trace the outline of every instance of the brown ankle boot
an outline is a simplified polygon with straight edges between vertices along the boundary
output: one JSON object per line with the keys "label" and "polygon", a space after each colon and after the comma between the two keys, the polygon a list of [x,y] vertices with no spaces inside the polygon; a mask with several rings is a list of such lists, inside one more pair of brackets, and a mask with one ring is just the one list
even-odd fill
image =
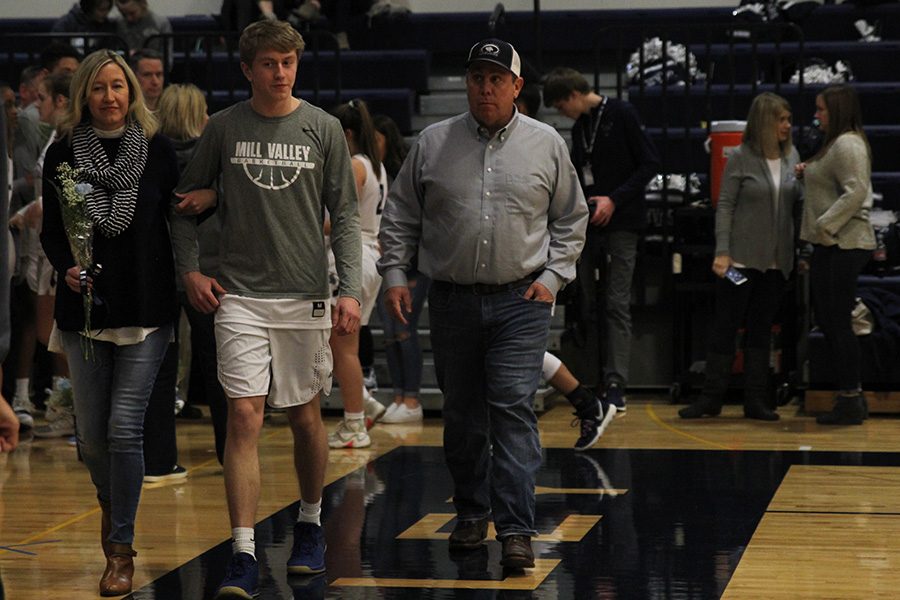
{"label": "brown ankle boot", "polygon": [[100,581],[99,588],[101,596],[120,596],[131,592],[134,569],[133,557],[137,555],[130,544],[109,543],[110,553],[107,559],[106,569]]}

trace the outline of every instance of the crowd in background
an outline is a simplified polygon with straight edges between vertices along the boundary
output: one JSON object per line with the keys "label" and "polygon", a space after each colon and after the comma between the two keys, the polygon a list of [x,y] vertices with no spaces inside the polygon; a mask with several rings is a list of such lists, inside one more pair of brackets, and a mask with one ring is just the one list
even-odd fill
{"label": "crowd in background", "polygon": [[[11,324],[0,321],[2,340],[13,330],[4,393],[12,408],[0,400],[0,451],[15,448],[20,427],[39,437],[72,437],[97,489],[106,570],[99,586],[108,596],[131,590],[134,521],[142,484],[184,479],[187,470],[178,463],[175,413],[194,414],[200,397],[212,416],[217,457],[233,478],[238,471],[229,460],[249,438],[264,403],[240,409],[228,401],[239,387],[218,364],[212,313],[230,285],[245,285],[219,249],[228,242],[215,206],[225,196],[208,139],[221,133],[221,120],[206,134],[208,118],[205,96],[193,85],[165,85],[165,42],[146,44],[147,37],[171,32],[171,25],[141,0],[81,0],[53,26],[57,32],[116,33],[132,49],[127,58],[97,45],[49,44],[37,64],[24,68],[17,91],[3,87],[7,159],[3,171],[15,259],[9,262]],[[743,141],[726,166],[716,216],[716,316],[706,364],[706,384],[699,399],[679,412],[686,419],[719,415],[732,370],[735,332],[746,323],[744,416],[776,421],[768,378],[771,327],[788,278],[797,266],[796,235],[813,250],[800,268],[809,269],[814,310],[837,368],[834,409],[818,418],[819,424],[860,424],[869,416],[860,381],[859,348],[849,323],[858,276],[876,246],[868,211],[872,208],[871,155],[854,89],[844,85],[827,88],[816,97],[816,117],[824,135],[821,149],[802,163],[791,141],[791,106],[780,96],[764,93],[753,100]],[[338,326],[327,341],[343,402],[343,418],[326,443],[332,449],[369,447],[368,430],[376,423],[421,423],[422,354],[416,327],[426,300],[497,293],[495,284],[453,281],[454,266],[424,240],[419,254],[392,236],[418,216],[415,199],[425,155],[448,134],[432,128],[411,155],[395,123],[356,99],[310,118],[342,133],[332,151],[346,157],[357,201],[350,217],[344,204],[320,192],[326,219],[315,227],[338,237],[330,264],[331,311],[341,320],[347,298],[360,303],[360,329]],[[573,144],[557,160],[575,191],[558,205],[577,204],[578,211],[560,208],[550,222],[584,216],[587,242],[577,270],[587,322],[603,333],[602,376],[595,396],[558,362],[546,360],[546,340],[527,350],[535,374],[555,384],[570,399],[581,427],[577,450],[595,445],[613,416],[625,412],[631,335],[630,296],[638,239],[646,223],[644,188],[658,168],[659,158],[632,105],[594,92],[577,71],[557,68],[543,80],[543,102],[574,121]],[[517,60],[484,58],[500,40],[489,40],[473,47],[467,68],[486,80],[468,81],[470,108],[480,89],[493,85],[523,102],[506,123],[495,123],[474,107],[477,135],[504,136],[509,123],[542,131],[515,141],[525,147],[550,129],[525,114],[535,114],[540,92],[522,86]],[[79,164],[95,229],[92,264],[75,263],[59,166]],[[236,26],[292,16],[308,21],[331,9],[341,23],[343,3],[224,2],[223,12]],[[523,276],[506,264],[502,274],[517,273],[503,289],[528,289],[529,310],[553,303],[566,278],[540,265]],[[365,328],[375,309],[380,313],[393,396],[386,406],[371,395],[372,340]],[[472,435],[462,398],[470,391],[445,370],[465,362],[443,356],[439,378],[452,392],[457,408],[446,412],[454,438]],[[169,223],[189,221],[201,281],[180,277],[185,250],[173,249]],[[484,514],[458,504],[462,527],[455,540],[461,549],[485,537]],[[356,220],[361,233],[360,292],[346,281],[354,268],[343,238]],[[319,433],[302,409],[285,402],[297,441]],[[510,431],[522,424],[522,440],[531,436],[527,416],[506,407],[491,416]],[[433,316],[439,354],[459,331]],[[508,89],[480,69],[485,60],[514,74]],[[531,566],[520,539],[503,554],[512,566]],[[460,452],[451,463],[456,480],[481,459]],[[253,548],[243,523],[234,525],[236,556]],[[179,360],[190,365],[190,392],[179,392]],[[307,523],[318,523],[316,498],[303,499]],[[35,383],[35,358],[49,381],[45,395]],[[251,59],[244,73],[254,86],[263,85]],[[514,523],[509,538],[529,537],[533,532]],[[392,243],[396,262],[382,258],[384,241]],[[384,211],[393,230],[379,236]],[[248,335],[239,317],[233,335]],[[114,5],[121,17],[108,18]]]}

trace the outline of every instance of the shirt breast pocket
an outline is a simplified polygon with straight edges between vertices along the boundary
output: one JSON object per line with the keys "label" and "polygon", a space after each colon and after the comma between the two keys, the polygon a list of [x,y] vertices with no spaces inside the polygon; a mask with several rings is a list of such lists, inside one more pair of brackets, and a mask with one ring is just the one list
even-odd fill
{"label": "shirt breast pocket", "polygon": [[540,208],[538,198],[547,197],[545,187],[539,177],[532,175],[508,175],[507,179],[505,201],[506,209],[509,214],[532,217]]}

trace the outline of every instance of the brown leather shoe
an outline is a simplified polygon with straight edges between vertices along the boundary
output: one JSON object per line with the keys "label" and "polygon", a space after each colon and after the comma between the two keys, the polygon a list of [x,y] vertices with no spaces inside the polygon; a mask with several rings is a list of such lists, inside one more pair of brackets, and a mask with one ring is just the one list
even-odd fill
{"label": "brown leather shoe", "polygon": [[488,519],[483,517],[483,519],[467,520],[458,520],[456,525],[449,537],[449,545],[451,551],[471,550],[478,548],[484,541],[487,535]]}
{"label": "brown leather shoe", "polygon": [[502,557],[500,562],[503,567],[515,569],[533,568],[535,564],[533,551],[531,546],[530,537],[522,535],[512,535],[502,538]]}
{"label": "brown leather shoe", "polygon": [[99,588],[101,596],[120,596],[131,592],[134,569],[133,557],[137,554],[129,544],[110,543],[110,553],[107,559],[106,569],[100,581]]}

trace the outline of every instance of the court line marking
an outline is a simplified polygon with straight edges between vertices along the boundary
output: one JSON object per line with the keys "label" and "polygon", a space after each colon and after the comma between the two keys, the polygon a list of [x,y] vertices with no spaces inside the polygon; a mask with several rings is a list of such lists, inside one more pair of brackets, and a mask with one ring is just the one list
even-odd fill
{"label": "court line marking", "polygon": [[[0,546],[0,555],[6,552],[14,552],[12,548],[24,545],[28,545],[46,536],[61,530],[71,525],[75,524],[99,513],[101,508],[98,506],[74,516],[54,526],[32,535],[25,539],[17,543],[4,546]],[[210,462],[218,459],[210,459],[188,469],[188,477],[176,482],[161,482],[143,485],[144,488],[151,489],[170,486],[176,483],[185,483],[192,473],[202,469],[207,468]],[[274,430],[265,436],[266,440],[278,434],[280,430]],[[57,542],[63,540],[53,540]]]}
{"label": "court line marking", "polygon": [[[590,515],[572,514],[565,517],[552,532],[538,535],[532,538],[536,542],[580,542],[601,519],[603,515]],[[397,535],[395,539],[413,540],[447,540],[451,533],[438,531],[456,517],[456,513],[428,513],[403,532]],[[488,539],[496,537],[496,531],[491,521],[486,535]]]}
{"label": "court line marking", "polygon": [[697,442],[719,449],[733,451],[739,448],[726,445],[703,438],[679,429],[663,421],[656,413],[653,409],[652,403],[645,404],[645,410],[652,421],[664,429]]}
{"label": "court line marking", "polygon": [[486,579],[482,580],[466,580],[387,578],[339,578],[328,585],[343,587],[377,587],[439,589],[477,589],[500,590],[516,590],[531,591],[536,590],[560,563],[561,559],[547,559],[535,558],[535,569],[528,569],[522,574],[516,574],[510,575],[501,580]]}
{"label": "court line marking", "polygon": [[29,546],[34,546],[59,542],[62,540],[47,540],[26,544],[14,544],[7,546],[0,546],[0,551],[7,551],[15,553],[22,554],[29,556],[36,556],[37,553],[19,549],[20,547]]}
{"label": "court line marking", "polygon": [[900,516],[900,512],[866,511],[827,510],[822,510],[780,509],[767,509],[765,513],[790,514],[810,514],[833,515],[864,516]]}

